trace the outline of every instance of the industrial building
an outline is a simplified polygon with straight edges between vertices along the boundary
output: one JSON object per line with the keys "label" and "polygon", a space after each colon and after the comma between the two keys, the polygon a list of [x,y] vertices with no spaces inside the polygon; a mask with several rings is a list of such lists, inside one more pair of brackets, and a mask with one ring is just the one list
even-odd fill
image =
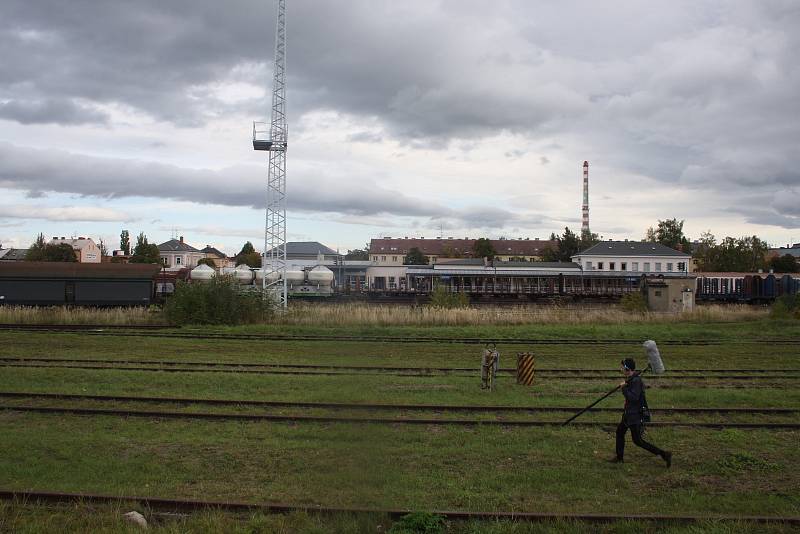
{"label": "industrial building", "polygon": [[286,242],[286,250],[287,270],[310,270],[317,266],[323,266],[331,270],[334,276],[332,285],[335,290],[342,293],[360,293],[366,290],[366,281],[367,269],[372,262],[365,260],[346,260],[343,255],[318,242]]}

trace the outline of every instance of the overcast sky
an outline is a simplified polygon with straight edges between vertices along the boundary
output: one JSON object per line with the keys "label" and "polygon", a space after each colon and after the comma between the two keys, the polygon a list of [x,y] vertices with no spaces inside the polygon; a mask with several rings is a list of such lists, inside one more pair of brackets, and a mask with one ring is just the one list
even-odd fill
{"label": "overcast sky", "polygon": [[[289,150],[287,155],[289,240],[315,240],[344,251],[379,236],[546,237],[567,227],[580,230],[582,162],[590,161],[590,228],[606,238],[640,239],[658,219],[686,219],[685,232],[693,239],[708,229],[719,237],[757,234],[776,246],[800,240],[800,172],[793,160],[800,146],[800,6],[798,0],[710,1],[471,1],[287,0]],[[232,254],[248,239],[262,248],[267,154],[251,150],[251,121],[269,119],[275,12],[274,1],[214,0],[2,0],[0,10],[0,242],[5,247],[27,247],[37,234],[101,238],[116,249],[122,228],[158,243],[178,234],[200,249],[208,243]]]}

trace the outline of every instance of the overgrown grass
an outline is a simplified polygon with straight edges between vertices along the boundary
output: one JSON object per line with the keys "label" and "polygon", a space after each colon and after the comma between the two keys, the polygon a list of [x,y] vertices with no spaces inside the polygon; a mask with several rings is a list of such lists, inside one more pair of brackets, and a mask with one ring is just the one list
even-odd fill
{"label": "overgrown grass", "polygon": [[41,307],[11,306],[0,306],[0,323],[7,324],[46,324],[69,325],[139,325],[158,324],[163,322],[163,318],[159,309],[154,307],[150,308],[138,307],[116,308],[68,307],[63,306]]}
{"label": "overgrown grass", "polygon": [[701,306],[690,312],[675,314],[667,314],[626,310],[619,306],[609,305],[601,307],[585,308],[578,306],[534,306],[447,308],[422,306],[373,305],[357,304],[326,304],[309,305],[297,303],[291,306],[289,313],[276,319],[280,324],[318,326],[455,326],[530,325],[621,325],[626,324],[736,322],[764,319],[768,314],[767,309],[741,305],[726,306],[716,305]]}
{"label": "overgrown grass", "polygon": [[[403,508],[424,511],[445,509],[599,513],[618,510],[631,513],[793,515],[800,514],[800,455],[796,431],[651,428],[648,439],[676,453],[672,469],[628,442],[625,465],[612,465],[602,461],[613,453],[613,423],[606,427],[524,428],[298,423],[268,423],[33,414],[0,410],[4,454],[0,455],[0,486],[5,488],[339,506]],[[345,376],[159,372],[1,367],[0,390],[298,401],[585,406],[618,382],[537,379],[533,387],[516,386],[512,377],[502,376],[491,395],[479,389],[478,367],[481,346],[427,343],[217,340],[0,332],[0,356],[26,356],[340,364],[474,366],[475,377]],[[770,347],[735,343],[744,336],[773,331],[767,321],[712,324],[555,325],[483,328],[512,332],[525,330],[576,335],[641,336],[650,329],[677,339],[705,330],[732,341],[718,345],[661,345],[666,368],[797,368],[800,348],[786,343]],[[396,523],[379,516],[238,515],[212,512],[154,521],[155,532],[386,532]],[[800,393],[795,382],[760,381],[757,387],[726,389],[707,382],[648,379],[650,407],[687,406],[800,406]],[[80,506],[54,511],[19,504],[0,507],[0,532],[133,532],[119,518],[120,510]],[[527,347],[499,343],[503,367],[512,366],[515,351],[535,351],[540,368],[583,367],[615,369],[622,354],[643,357],[640,345],[587,346],[551,345]],[[661,532],[665,525],[627,522],[604,525],[563,522],[542,523],[445,521],[446,533],[613,532]],[[674,532],[732,532],[756,530],[752,524],[712,523],[669,528]],[[471,327],[438,327],[435,332],[471,331]],[[621,406],[621,394],[604,403],[605,407]],[[35,402],[4,399],[4,407]]]}
{"label": "overgrown grass", "polygon": [[459,307],[409,306],[402,305],[339,304],[291,302],[288,313],[275,315],[257,293],[243,294],[226,284],[220,283],[185,285],[168,302],[166,310],[138,308],[27,307],[15,306],[0,307],[0,324],[55,324],[140,325],[172,323],[177,324],[237,324],[250,323],[308,327],[398,327],[407,326],[430,327],[525,326],[548,325],[632,325],[694,323],[726,323],[758,321],[770,317],[768,308],[740,305],[701,305],[691,312],[672,314],[645,312],[612,304],[592,307],[547,305]]}

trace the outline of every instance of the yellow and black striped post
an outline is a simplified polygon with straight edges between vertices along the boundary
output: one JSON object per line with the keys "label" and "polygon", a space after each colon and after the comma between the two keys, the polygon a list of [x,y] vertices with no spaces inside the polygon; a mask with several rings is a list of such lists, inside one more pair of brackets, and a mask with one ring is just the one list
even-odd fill
{"label": "yellow and black striped post", "polygon": [[527,353],[517,353],[517,384],[526,385],[532,385],[534,380],[535,368],[535,359],[533,354],[525,352]]}

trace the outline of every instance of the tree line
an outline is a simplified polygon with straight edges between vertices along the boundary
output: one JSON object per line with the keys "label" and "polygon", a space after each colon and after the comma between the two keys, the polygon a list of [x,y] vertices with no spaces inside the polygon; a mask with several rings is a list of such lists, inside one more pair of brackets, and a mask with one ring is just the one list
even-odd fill
{"label": "tree line", "polygon": [[[795,257],[789,254],[770,258],[768,244],[756,236],[728,237],[718,240],[709,230],[703,233],[699,240],[691,241],[684,233],[684,220],[673,219],[659,220],[655,227],[649,227],[645,232],[645,241],[659,243],[691,255],[697,262],[697,270],[705,272],[754,272],[771,269],[775,272],[786,273],[800,273],[800,265]],[[546,246],[541,254],[541,260],[547,262],[570,262],[572,257],[598,243],[598,235],[584,232],[579,236],[566,226],[562,234],[551,233],[550,240],[552,244]],[[79,259],[69,244],[48,244],[41,232],[26,253],[26,261],[75,262]],[[120,237],[120,248],[131,263],[161,263],[158,246],[149,242],[143,231],[136,238],[136,243],[132,246],[128,230],[122,230]],[[236,265],[245,264],[253,268],[261,268],[262,255],[256,251],[252,243],[248,240],[233,258]],[[480,238],[474,242],[470,257],[493,260],[498,254],[489,238]],[[406,255],[403,263],[407,265],[427,265],[431,261],[418,247],[412,247]],[[344,260],[369,260],[369,243],[364,248],[348,250]],[[441,256],[445,258],[460,258],[467,254],[463,251],[457,251],[445,245]],[[98,243],[103,256],[109,255],[102,238]],[[204,259],[199,262],[213,265],[213,260]],[[521,260],[525,258],[511,258]]]}

